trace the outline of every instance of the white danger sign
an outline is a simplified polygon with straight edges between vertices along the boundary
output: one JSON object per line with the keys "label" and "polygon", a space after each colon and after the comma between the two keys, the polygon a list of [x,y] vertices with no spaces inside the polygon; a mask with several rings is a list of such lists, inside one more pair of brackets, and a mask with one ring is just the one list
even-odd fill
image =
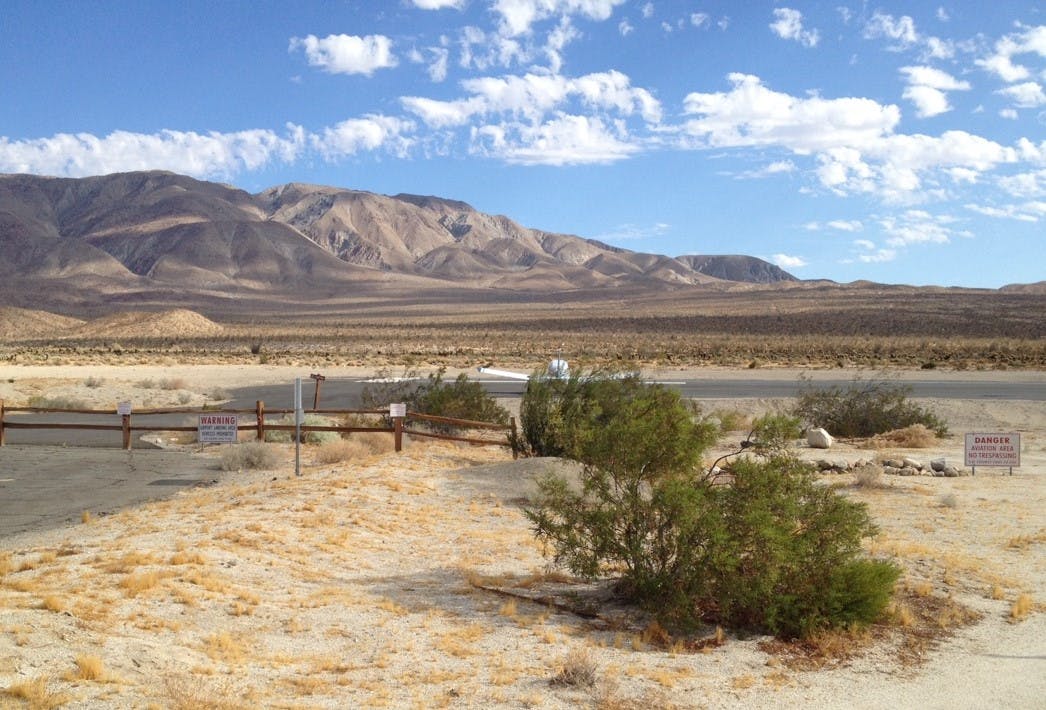
{"label": "white danger sign", "polygon": [[965,438],[965,466],[971,467],[984,466],[1007,467],[1020,467],[1020,433],[966,433]]}
{"label": "white danger sign", "polygon": [[238,418],[236,414],[199,414],[198,419],[198,442],[203,443],[233,443],[237,442]]}

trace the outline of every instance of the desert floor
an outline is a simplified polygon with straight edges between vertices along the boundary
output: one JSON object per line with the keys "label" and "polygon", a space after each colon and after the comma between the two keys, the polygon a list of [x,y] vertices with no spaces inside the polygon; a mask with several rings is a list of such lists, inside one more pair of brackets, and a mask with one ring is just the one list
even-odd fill
{"label": "desert floor", "polygon": [[[1046,407],[1042,402],[924,401],[948,421],[954,434],[930,449],[873,451],[846,444],[831,449],[831,458],[870,459],[881,454],[962,461],[962,431],[1021,431],[1023,465],[1011,476],[994,468],[961,478],[885,477],[879,486],[858,486],[849,474],[826,477],[827,483],[868,504],[882,532],[867,543],[871,553],[895,558],[905,569],[891,621],[861,636],[837,635],[803,647],[729,633],[717,644],[711,628],[688,638],[665,638],[644,617],[613,608],[594,621],[549,604],[592,592],[592,587],[550,572],[520,507],[547,460],[513,460],[506,450],[414,441],[396,455],[386,437],[354,437],[349,460],[321,464],[318,447],[305,447],[303,476],[295,477],[290,445],[273,445],[280,459],[272,470],[217,473],[221,481],[102,517],[85,511],[79,524],[0,539],[0,707],[421,707],[648,708],[652,707],[1041,708],[1046,692]],[[220,389],[255,383],[289,382],[301,370],[255,366],[171,367],[5,367],[0,370],[0,397],[12,405],[35,394],[75,396],[100,407],[131,397],[139,406],[200,405]],[[703,401],[703,407],[757,415],[784,401]],[[564,668],[591,669],[594,683],[551,683]],[[184,455],[217,457],[219,447],[190,446]],[[731,432],[721,444],[726,449],[743,433]],[[934,373],[938,376],[977,376],[981,373]]]}

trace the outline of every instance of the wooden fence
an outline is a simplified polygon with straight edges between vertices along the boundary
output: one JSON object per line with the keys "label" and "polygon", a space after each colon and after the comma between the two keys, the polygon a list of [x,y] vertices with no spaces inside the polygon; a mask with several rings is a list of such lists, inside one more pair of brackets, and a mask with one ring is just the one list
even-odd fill
{"label": "wooden fence", "polygon": [[[269,415],[293,415],[294,409],[266,409],[263,402],[258,400],[254,409],[231,409],[191,408],[145,409],[122,415],[112,410],[97,410],[27,407],[7,407],[0,399],[0,446],[6,445],[6,430],[42,429],[106,431],[121,432],[123,449],[131,449],[132,432],[168,431],[177,432],[196,432],[198,426],[162,424],[141,424],[139,418],[160,415],[236,414],[238,419],[237,431],[254,431],[256,440],[265,441],[267,431],[295,432],[296,424],[272,423],[266,420]],[[387,433],[393,435],[396,452],[402,451],[402,435],[458,441],[476,445],[510,446],[516,435],[516,423],[513,417],[508,425],[436,416],[408,411],[405,417],[389,417],[389,410],[350,410],[310,409],[305,414],[344,416],[383,416],[392,425],[372,426],[327,425],[299,425],[303,435],[312,432],[336,432],[340,433],[371,432]],[[5,416],[12,413],[56,415],[62,414],[119,417],[121,423],[99,424],[76,422],[13,421]],[[413,424],[426,424],[462,430],[470,435],[461,435],[409,426]],[[498,439],[482,438],[470,433],[477,430],[505,433]],[[254,420],[244,424],[244,418]]]}

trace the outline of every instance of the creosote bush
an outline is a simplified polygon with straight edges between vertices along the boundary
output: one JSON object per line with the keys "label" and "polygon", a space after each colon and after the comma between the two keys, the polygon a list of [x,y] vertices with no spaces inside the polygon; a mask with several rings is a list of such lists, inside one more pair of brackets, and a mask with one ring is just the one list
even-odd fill
{"label": "creosote bush", "polygon": [[[445,368],[441,368],[421,382],[415,370],[404,370],[400,377],[390,377],[387,371],[379,372],[375,379],[385,380],[367,386],[361,394],[362,407],[366,409],[385,409],[391,403],[405,403],[410,411],[437,416],[501,424],[508,424],[509,414],[478,382],[470,381],[465,373],[460,374],[453,380],[449,382],[444,379]],[[429,427],[435,430],[447,432],[456,429],[452,425],[429,423]]]}
{"label": "creosote bush", "polygon": [[[500,424],[508,424],[509,414],[478,382],[470,381],[465,373],[461,373],[452,381],[448,382],[443,379],[444,368],[429,375],[426,381],[419,386],[406,401],[410,410],[430,415]],[[433,428],[447,430],[448,426],[429,423]]]}
{"label": "creosote bush", "polygon": [[939,437],[947,435],[947,425],[933,413],[910,401],[911,387],[879,380],[864,380],[858,377],[847,386],[816,387],[808,380],[804,380],[793,413],[811,426],[822,427],[837,437],[868,437],[920,424],[924,425]]}
{"label": "creosote bush", "polygon": [[664,623],[683,628],[706,620],[793,637],[832,627],[869,624],[886,608],[899,571],[894,565],[861,557],[861,540],[876,531],[863,504],[840,497],[834,490],[817,484],[815,474],[782,444],[797,431],[793,417],[774,415],[756,423],[762,438],[756,454],[747,454],[732,463],[733,483],[714,486],[703,470],[702,455],[712,441],[714,427],[700,423],[676,392],[629,377],[618,379],[577,375],[567,380],[532,381],[520,407],[525,448],[534,454],[566,456],[584,464],[577,483],[550,475],[539,482],[539,502],[526,512],[539,539],[549,544],[555,561],[582,577],[618,576],[617,589],[624,597],[654,612]]}

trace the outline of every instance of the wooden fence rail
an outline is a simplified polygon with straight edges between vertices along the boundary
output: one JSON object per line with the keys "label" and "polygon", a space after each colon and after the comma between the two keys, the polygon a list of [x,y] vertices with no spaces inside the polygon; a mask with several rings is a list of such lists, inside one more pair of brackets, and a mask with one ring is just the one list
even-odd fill
{"label": "wooden fence rail", "polygon": [[[111,410],[25,407],[8,407],[0,399],[0,446],[6,445],[6,430],[50,429],[56,430],[118,431],[122,433],[122,447],[131,449],[131,432],[169,431],[178,432],[196,432],[198,426],[166,424],[146,425],[132,422],[132,416],[222,414],[253,415],[253,422],[237,424],[237,431],[254,431],[256,440],[265,441],[266,433],[271,431],[292,432],[299,428],[295,424],[271,423],[266,419],[267,415],[294,414],[294,409],[266,409],[263,401],[258,400],[254,409],[179,408],[145,409],[122,415]],[[405,417],[391,418],[391,426],[327,425],[299,425],[303,435],[312,432],[365,433],[372,432],[393,434],[396,451],[402,451],[402,435],[464,442],[475,445],[511,446],[517,432],[515,418],[511,418],[508,425],[407,412]],[[10,413],[51,415],[58,414],[88,415],[120,417],[120,424],[98,424],[71,422],[12,421],[6,416]],[[412,428],[406,426],[411,422],[435,424],[466,430],[485,430],[506,433],[503,438],[493,439]],[[389,410],[346,410],[318,409],[305,410],[306,414],[345,416],[382,416],[389,419]]]}

